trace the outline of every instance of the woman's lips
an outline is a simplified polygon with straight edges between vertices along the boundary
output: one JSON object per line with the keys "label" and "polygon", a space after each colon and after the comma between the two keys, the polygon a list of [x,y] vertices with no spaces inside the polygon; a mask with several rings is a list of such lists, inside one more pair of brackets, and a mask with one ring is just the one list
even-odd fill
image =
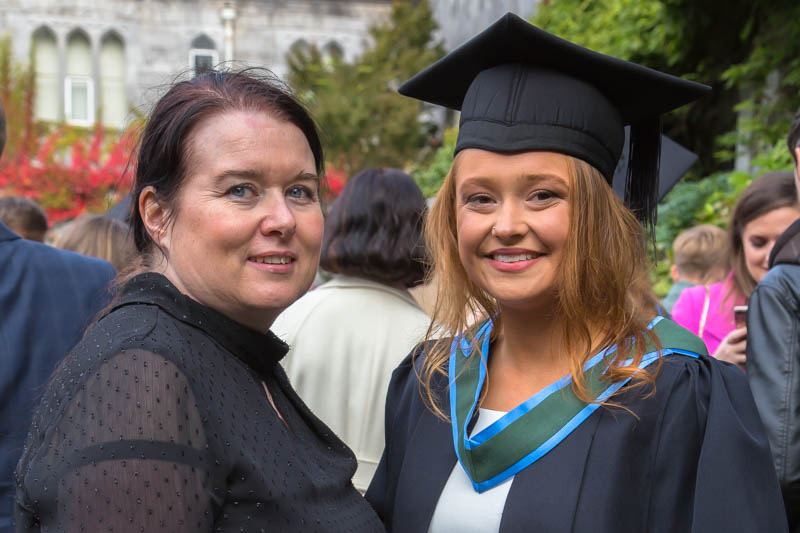
{"label": "woman's lips", "polygon": [[289,272],[293,269],[296,262],[296,258],[294,255],[286,254],[266,254],[262,255],[248,257],[248,263],[258,269],[263,271],[275,273],[285,273]]}
{"label": "woman's lips", "polygon": [[524,270],[537,262],[545,254],[541,254],[526,250],[504,250],[500,251],[496,251],[485,256],[490,265],[496,269],[503,272],[516,272]]}

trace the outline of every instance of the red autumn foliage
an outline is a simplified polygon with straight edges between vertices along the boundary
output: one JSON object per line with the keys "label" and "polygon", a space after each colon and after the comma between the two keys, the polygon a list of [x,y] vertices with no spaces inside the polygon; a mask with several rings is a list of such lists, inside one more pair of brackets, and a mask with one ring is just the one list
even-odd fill
{"label": "red autumn foliage", "polygon": [[134,144],[133,134],[129,133],[107,140],[105,130],[99,125],[92,130],[71,130],[67,127],[62,127],[32,143],[29,150],[23,146],[12,158],[0,160],[0,188],[4,195],[20,195],[36,199],[45,211],[51,223],[71,219],[87,211],[102,212],[121,199],[130,186],[133,169],[127,166]]}
{"label": "red autumn foliage", "polygon": [[37,199],[45,211],[51,223],[73,218],[86,211],[102,212],[118,201],[129,188],[133,169],[126,168],[134,146],[134,127],[124,134],[106,130],[99,124],[89,129],[35,121],[34,113],[36,94],[35,74],[32,65],[15,64],[12,59],[10,38],[0,39],[0,98],[5,111],[7,139],[0,163],[0,195],[20,195]]}

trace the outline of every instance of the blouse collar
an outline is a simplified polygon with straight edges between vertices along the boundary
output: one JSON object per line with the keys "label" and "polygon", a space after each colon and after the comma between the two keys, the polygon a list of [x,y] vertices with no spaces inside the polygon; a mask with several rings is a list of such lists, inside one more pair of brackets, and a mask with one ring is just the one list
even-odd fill
{"label": "blouse collar", "polygon": [[149,272],[135,276],[123,286],[121,298],[113,309],[132,304],[148,304],[157,306],[178,320],[203,331],[259,374],[271,374],[273,365],[285,356],[289,347],[272,332],[262,333],[245,326],[181,293],[164,275]]}

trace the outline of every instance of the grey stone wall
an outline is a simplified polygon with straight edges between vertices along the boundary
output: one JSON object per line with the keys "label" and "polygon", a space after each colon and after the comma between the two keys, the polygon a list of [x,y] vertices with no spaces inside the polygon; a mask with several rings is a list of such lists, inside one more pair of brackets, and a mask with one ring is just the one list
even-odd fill
{"label": "grey stone wall", "polygon": [[[228,56],[245,64],[266,67],[282,77],[286,74],[285,56],[291,46],[300,39],[321,48],[334,42],[348,59],[361,52],[368,35],[366,29],[388,16],[391,0],[239,0],[235,1],[213,0],[73,0],[69,1],[27,0],[1,0],[0,5],[0,34],[10,34],[16,58],[21,61],[28,60],[33,33],[43,25],[53,31],[56,36],[63,73],[67,38],[73,30],[80,29],[89,36],[93,53],[94,79],[98,79],[99,50],[102,37],[111,30],[121,37],[125,47],[127,97],[132,106],[145,113],[160,94],[160,90],[180,73],[189,70],[189,53],[193,39],[204,34],[215,43],[220,62]],[[228,24],[233,33],[226,39],[223,9],[236,16]]]}

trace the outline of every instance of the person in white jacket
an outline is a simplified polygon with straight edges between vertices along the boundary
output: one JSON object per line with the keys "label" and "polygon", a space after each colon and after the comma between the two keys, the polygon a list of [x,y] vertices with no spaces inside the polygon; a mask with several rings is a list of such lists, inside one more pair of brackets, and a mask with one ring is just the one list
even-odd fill
{"label": "person in white jacket", "polygon": [[351,178],[326,219],[320,266],[334,275],[331,280],[308,293],[283,312],[273,324],[272,331],[291,346],[283,364],[291,383],[313,412],[354,451],[359,465],[352,482],[357,489],[365,491],[374,473],[384,447],[384,403],[392,371],[424,336],[431,321],[407,290],[423,282],[427,255],[422,235],[422,226],[426,205],[420,189],[408,175],[397,169],[368,169]]}

